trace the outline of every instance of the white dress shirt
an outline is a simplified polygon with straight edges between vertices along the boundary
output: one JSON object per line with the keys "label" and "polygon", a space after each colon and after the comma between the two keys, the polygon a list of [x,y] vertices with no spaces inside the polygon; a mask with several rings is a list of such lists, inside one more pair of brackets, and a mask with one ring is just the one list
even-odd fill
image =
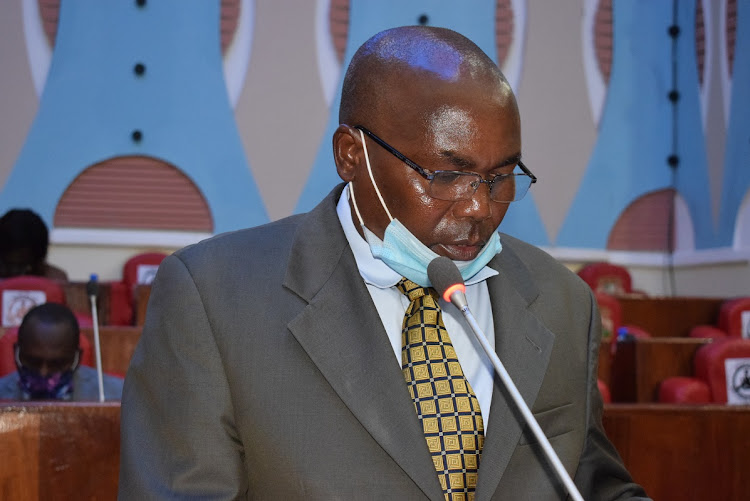
{"label": "white dress shirt", "polygon": [[[403,278],[380,260],[373,257],[368,244],[360,235],[355,228],[349,203],[349,185],[344,188],[338,203],[337,212],[342,226],[355,258],[360,273],[372,298],[392,346],[399,367],[401,367],[402,344],[401,340],[402,324],[405,312],[409,304],[409,299],[394,286]],[[441,298],[439,302],[443,315],[443,320],[460,362],[463,371],[478,399],[486,431],[492,397],[494,368],[459,310]],[[472,312],[475,316],[479,325],[487,337],[490,345],[494,348],[495,342],[493,318],[489,294],[485,280],[499,273],[486,265],[480,272],[466,282],[466,297]]]}

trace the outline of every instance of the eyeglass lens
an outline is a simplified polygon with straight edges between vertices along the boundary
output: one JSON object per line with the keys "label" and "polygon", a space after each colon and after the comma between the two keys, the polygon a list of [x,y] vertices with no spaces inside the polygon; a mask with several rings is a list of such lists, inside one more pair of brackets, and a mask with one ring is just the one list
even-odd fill
{"label": "eyeglass lens", "polygon": [[485,181],[478,174],[470,173],[440,171],[435,173],[430,185],[430,195],[439,199],[453,201],[463,200],[472,197],[481,184],[490,183],[490,199],[497,202],[511,202],[521,200],[529,189],[531,182],[531,178],[520,171],[507,176],[497,177],[492,181]]}

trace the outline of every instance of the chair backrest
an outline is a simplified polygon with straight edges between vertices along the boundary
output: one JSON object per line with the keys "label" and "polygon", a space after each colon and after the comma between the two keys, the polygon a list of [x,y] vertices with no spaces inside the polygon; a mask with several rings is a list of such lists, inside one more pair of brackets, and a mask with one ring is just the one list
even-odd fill
{"label": "chair backrest", "polygon": [[727,333],[723,330],[713,325],[709,325],[701,324],[692,327],[689,332],[688,336],[692,338],[707,338],[718,339],[727,337]]}
{"label": "chair backrest", "polygon": [[162,260],[168,255],[161,252],[146,252],[134,256],[127,260],[123,267],[123,282],[131,292],[135,286],[139,284],[150,284],[154,277],[157,269]]}
{"label": "chair backrest", "polygon": [[694,365],[694,373],[696,377],[708,383],[714,403],[727,403],[728,398],[727,385],[727,375],[725,369],[725,360],[730,359],[748,359],[748,366],[750,366],[750,340],[733,337],[729,337],[721,339],[716,339],[712,342],[698,349],[695,356]]}
{"label": "chair backrest", "polygon": [[601,317],[602,327],[602,342],[613,341],[618,328],[620,327],[622,320],[621,306],[619,301],[613,296],[601,291],[595,291],[595,295]]}
{"label": "chair backrest", "polygon": [[729,336],[743,337],[750,340],[750,297],[742,297],[724,301],[720,307],[718,324],[720,329],[724,330]]}
{"label": "chair backrest", "polygon": [[43,277],[25,275],[0,280],[0,301],[1,323],[2,327],[12,327],[20,325],[21,321],[28,310],[35,306],[48,302],[66,304],[64,288],[60,282]]}
{"label": "chair backrest", "polygon": [[599,291],[611,294],[632,293],[632,280],[629,271],[624,267],[604,262],[596,262],[584,265],[577,273],[594,291]]}
{"label": "chair backrest", "polygon": [[[13,345],[17,342],[18,336],[18,327],[13,327],[5,330],[4,334],[0,335],[0,378],[17,370],[15,362]],[[85,335],[80,334],[79,339],[79,346],[82,350],[80,364],[91,367],[94,367],[94,357],[90,342]]]}

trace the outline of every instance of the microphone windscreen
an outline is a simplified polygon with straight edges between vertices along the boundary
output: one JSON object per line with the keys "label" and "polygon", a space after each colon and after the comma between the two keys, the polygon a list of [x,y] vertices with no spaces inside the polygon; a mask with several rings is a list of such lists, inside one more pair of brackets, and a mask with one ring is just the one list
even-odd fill
{"label": "microphone windscreen", "polygon": [[92,274],[89,281],[86,286],[87,296],[98,296],[98,278],[96,274]]}
{"label": "microphone windscreen", "polygon": [[448,289],[457,284],[463,285],[463,279],[457,267],[453,261],[444,256],[439,256],[431,261],[428,266],[427,271],[428,276],[433,286],[442,297]]}

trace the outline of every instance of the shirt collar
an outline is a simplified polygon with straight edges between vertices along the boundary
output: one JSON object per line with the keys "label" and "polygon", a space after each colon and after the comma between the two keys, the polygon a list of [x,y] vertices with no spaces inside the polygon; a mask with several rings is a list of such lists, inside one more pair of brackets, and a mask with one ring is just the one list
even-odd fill
{"label": "shirt collar", "polygon": [[[396,285],[401,280],[402,276],[390,268],[382,261],[373,257],[367,242],[357,231],[352,216],[349,200],[349,185],[347,184],[342,192],[337,205],[337,214],[356,261],[359,271],[365,282],[379,288],[388,288]],[[489,266],[485,266],[479,272],[466,282],[467,286],[476,284],[486,280],[499,273]]]}

